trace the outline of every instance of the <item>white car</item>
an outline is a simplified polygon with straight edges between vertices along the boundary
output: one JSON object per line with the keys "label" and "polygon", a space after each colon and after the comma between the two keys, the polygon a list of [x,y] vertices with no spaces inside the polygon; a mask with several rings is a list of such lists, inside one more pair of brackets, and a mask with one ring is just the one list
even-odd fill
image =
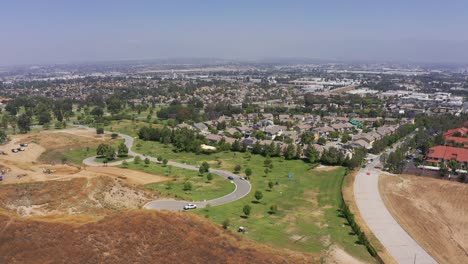
{"label": "white car", "polygon": [[183,209],[185,210],[196,209],[197,207],[197,205],[195,204],[188,204],[184,206]]}

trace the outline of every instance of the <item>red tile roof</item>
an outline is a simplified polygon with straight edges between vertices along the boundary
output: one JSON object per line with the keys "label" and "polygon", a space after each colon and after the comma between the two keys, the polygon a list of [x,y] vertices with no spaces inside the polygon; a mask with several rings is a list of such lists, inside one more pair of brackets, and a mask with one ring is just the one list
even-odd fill
{"label": "red tile roof", "polygon": [[459,162],[468,162],[468,149],[460,148],[445,146],[436,146],[431,148],[430,148],[427,154],[426,153],[426,158],[433,159],[438,159],[449,160],[454,159],[458,161]]}
{"label": "red tile roof", "polygon": [[463,136],[468,133],[468,128],[462,127],[461,128],[457,128],[449,130],[445,133],[443,134],[445,138],[447,136],[452,136],[456,133],[458,132]]}

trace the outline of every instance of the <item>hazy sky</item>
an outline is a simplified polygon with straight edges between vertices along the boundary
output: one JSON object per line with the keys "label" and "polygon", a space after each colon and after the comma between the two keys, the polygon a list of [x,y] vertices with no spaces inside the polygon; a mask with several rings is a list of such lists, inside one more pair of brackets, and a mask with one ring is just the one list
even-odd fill
{"label": "hazy sky", "polygon": [[192,0],[186,1],[130,1],[108,0],[42,1],[0,0],[0,64],[35,63],[61,63],[65,62],[193,57],[212,57],[242,59],[272,57],[299,57],[347,60],[379,60],[437,62],[468,62],[468,1],[464,0],[391,0],[375,0],[369,1],[351,0],[297,1],[291,0],[271,1],[221,1]]}

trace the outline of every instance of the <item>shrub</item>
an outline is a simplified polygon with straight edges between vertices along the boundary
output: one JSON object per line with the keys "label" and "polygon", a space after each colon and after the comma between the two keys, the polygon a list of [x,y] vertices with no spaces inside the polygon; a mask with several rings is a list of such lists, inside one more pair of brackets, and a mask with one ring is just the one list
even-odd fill
{"label": "shrub", "polygon": [[134,161],[135,164],[140,164],[141,160],[141,157],[139,156],[135,156]]}
{"label": "shrub", "polygon": [[188,181],[184,183],[183,188],[184,191],[191,191],[193,188],[192,183]]}
{"label": "shrub", "polygon": [[99,134],[104,134],[104,130],[103,127],[99,127],[97,128],[96,129],[96,133]]}
{"label": "shrub", "polygon": [[243,208],[243,212],[247,218],[250,214],[251,212],[251,206],[249,205],[245,205]]}
{"label": "shrub", "polygon": [[230,220],[229,219],[225,219],[222,223],[222,227],[225,229],[229,229],[228,228],[230,225]]}
{"label": "shrub", "polygon": [[242,168],[241,165],[237,164],[238,165],[235,165],[234,169],[234,173],[236,173],[236,174],[240,172]]}

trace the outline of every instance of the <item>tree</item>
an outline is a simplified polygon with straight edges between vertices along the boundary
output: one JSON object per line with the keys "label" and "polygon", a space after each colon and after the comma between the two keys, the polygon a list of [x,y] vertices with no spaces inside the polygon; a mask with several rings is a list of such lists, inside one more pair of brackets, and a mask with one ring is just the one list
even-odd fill
{"label": "tree", "polygon": [[115,159],[115,149],[111,146],[108,147],[104,155],[107,161],[110,161]]}
{"label": "tree", "polygon": [[352,139],[352,137],[348,134],[343,134],[341,139],[341,143],[344,143],[342,144],[346,143]]}
{"label": "tree", "polygon": [[320,158],[320,154],[315,148],[313,145],[309,145],[305,151],[305,156],[307,156],[308,160],[310,163],[314,163],[318,162]]}
{"label": "tree", "polygon": [[91,110],[90,114],[96,117],[102,117],[104,114],[104,112],[102,108],[100,107],[94,107],[92,111]]}
{"label": "tree", "polygon": [[104,128],[102,127],[97,127],[96,130],[96,134],[104,134]]}
{"label": "tree", "polygon": [[294,156],[295,158],[295,146],[292,144],[288,144],[288,145],[284,153],[284,156],[286,160],[289,160],[293,158]]}
{"label": "tree", "polygon": [[110,145],[102,143],[100,144],[99,144],[96,151],[96,155],[101,156],[105,156],[105,155],[110,147]]}
{"label": "tree", "polygon": [[235,165],[234,169],[234,173],[236,173],[236,174],[240,172],[242,168],[241,165],[237,164],[238,165]]}
{"label": "tree", "polygon": [[264,161],[264,166],[267,167],[272,163],[272,161],[270,157],[267,157]]}
{"label": "tree", "polygon": [[163,161],[163,157],[159,155],[157,158],[157,161],[162,162]]}
{"label": "tree", "polygon": [[271,179],[268,183],[268,186],[270,190],[272,190],[274,186],[273,180],[272,182]]}
{"label": "tree", "polygon": [[7,137],[6,133],[2,130],[0,130],[0,143],[4,143],[6,141]]}
{"label": "tree", "polygon": [[168,160],[167,159],[163,159],[162,163],[163,163],[164,166],[166,166],[168,162]]}
{"label": "tree", "polygon": [[191,182],[190,181],[186,181],[183,186],[183,190],[186,191],[191,191],[193,187]]}
{"label": "tree", "polygon": [[247,178],[250,178],[251,174],[252,176],[252,172],[251,168],[246,168],[245,171],[245,176],[246,174]]}
{"label": "tree", "polygon": [[251,206],[249,205],[245,205],[243,208],[243,212],[247,218],[250,214],[251,212]]}
{"label": "tree", "polygon": [[127,146],[122,142],[123,143],[119,144],[118,149],[118,156],[120,157],[124,157],[128,156],[128,151],[129,151]]}
{"label": "tree", "polygon": [[207,181],[210,182],[213,180],[213,175],[210,173],[208,173],[207,176]]}
{"label": "tree", "polygon": [[201,168],[203,168],[203,172],[209,172],[210,165],[209,167],[209,165],[205,160],[200,167]]}
{"label": "tree", "polygon": [[48,111],[44,111],[40,112],[37,116],[37,117],[39,125],[43,125],[50,122],[52,117],[51,116],[50,112]]}
{"label": "tree", "polygon": [[257,190],[254,195],[257,201],[259,201],[263,198],[263,194],[262,192]]}
{"label": "tree", "polygon": [[141,161],[141,157],[139,156],[135,156],[134,161],[135,164],[139,164]]}
{"label": "tree", "polygon": [[322,137],[320,137],[317,141],[317,143],[321,145],[325,145],[326,143],[326,139]]}
{"label": "tree", "polygon": [[144,162],[147,167],[150,163],[150,162],[149,158],[145,158],[144,161]]}
{"label": "tree", "polygon": [[20,131],[20,133],[26,133],[30,131],[31,119],[32,118],[28,115],[26,114],[22,114],[18,117],[17,124]]}

